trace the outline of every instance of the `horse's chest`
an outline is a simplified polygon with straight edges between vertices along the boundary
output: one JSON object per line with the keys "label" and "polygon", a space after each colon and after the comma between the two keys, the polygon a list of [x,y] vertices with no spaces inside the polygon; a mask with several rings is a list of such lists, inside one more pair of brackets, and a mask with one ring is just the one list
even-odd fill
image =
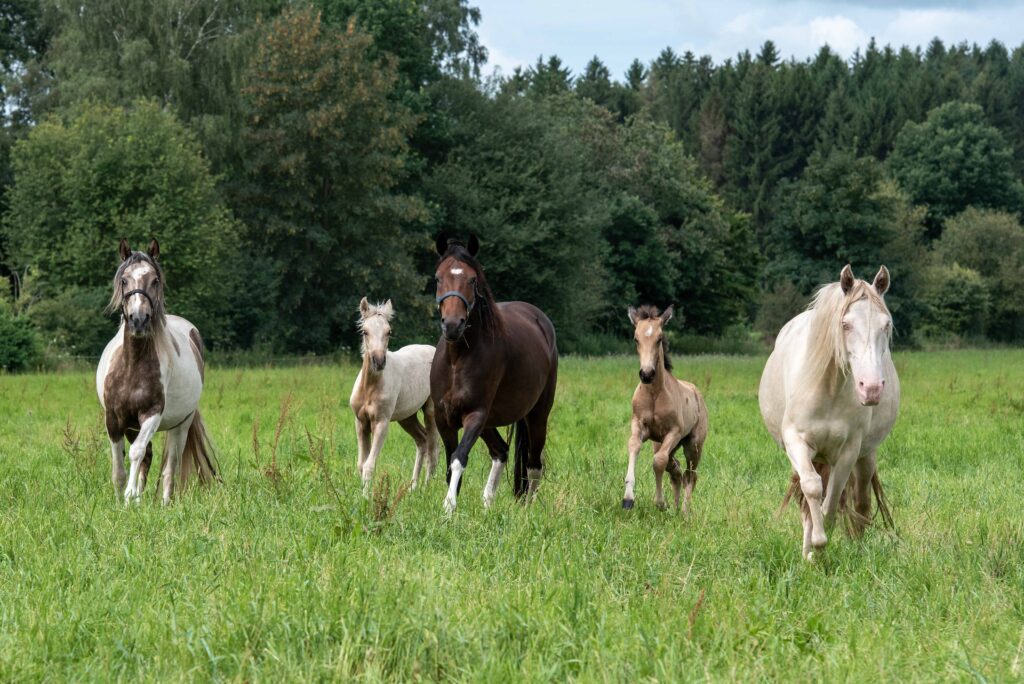
{"label": "horse's chest", "polygon": [[162,412],[165,398],[159,363],[155,358],[150,362],[136,364],[130,368],[119,358],[112,363],[104,384],[104,400],[107,416],[123,428],[137,428],[141,416],[150,415]]}

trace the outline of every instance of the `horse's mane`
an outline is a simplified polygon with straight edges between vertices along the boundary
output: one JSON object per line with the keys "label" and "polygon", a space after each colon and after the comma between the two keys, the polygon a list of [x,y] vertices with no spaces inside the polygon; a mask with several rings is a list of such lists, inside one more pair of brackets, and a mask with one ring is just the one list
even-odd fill
{"label": "horse's mane", "polygon": [[[659,319],[662,313],[655,305],[642,305],[635,310],[636,319],[639,321],[653,319]],[[667,338],[663,335],[661,344],[662,348],[663,360],[666,370],[671,371],[673,367],[669,352]]]}
{"label": "horse's mane", "polygon": [[806,367],[816,379],[826,379],[830,382],[840,375],[845,376],[849,371],[846,352],[845,338],[842,328],[842,321],[852,305],[865,298],[873,305],[889,315],[889,311],[883,299],[871,285],[864,280],[856,279],[848,294],[844,293],[839,283],[831,283],[818,288],[807,309],[814,312],[809,329]]}
{"label": "horse's mane", "polygon": [[154,337],[159,341],[163,341],[166,324],[166,318],[164,280],[162,269],[158,262],[144,252],[135,251],[127,259],[122,262],[115,273],[113,280],[113,292],[107,308],[108,313],[121,313],[125,294],[120,283],[127,269],[140,263],[146,263],[155,270],[159,281],[157,285],[155,293],[150,293],[152,300],[152,322]]}
{"label": "horse's mane", "polygon": [[476,298],[473,310],[479,316],[481,329],[492,334],[505,331],[502,319],[496,305],[496,301],[489,285],[483,268],[479,261],[459,242],[453,239],[449,239],[448,248],[435,265],[435,271],[447,258],[452,258],[467,265],[477,273],[477,279],[475,288]]}

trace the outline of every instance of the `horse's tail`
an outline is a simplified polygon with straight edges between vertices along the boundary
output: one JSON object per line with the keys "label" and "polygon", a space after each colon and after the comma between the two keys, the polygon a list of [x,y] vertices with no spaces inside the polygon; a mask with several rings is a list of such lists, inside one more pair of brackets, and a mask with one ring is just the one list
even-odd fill
{"label": "horse's tail", "polygon": [[886,496],[876,468],[872,476],[871,483],[878,508],[879,514],[882,517],[883,525],[891,530],[894,529],[894,523]]}
{"label": "horse's tail", "polygon": [[514,471],[513,490],[516,498],[520,498],[527,493],[529,484],[527,464],[529,449],[529,431],[525,418],[515,423],[510,430],[509,439],[510,445],[514,443]]}
{"label": "horse's tail", "polygon": [[199,483],[204,485],[217,481],[221,481],[213,449],[200,414],[198,410],[194,414],[186,439],[179,466],[179,479],[180,485],[183,489],[193,476],[198,476]]}

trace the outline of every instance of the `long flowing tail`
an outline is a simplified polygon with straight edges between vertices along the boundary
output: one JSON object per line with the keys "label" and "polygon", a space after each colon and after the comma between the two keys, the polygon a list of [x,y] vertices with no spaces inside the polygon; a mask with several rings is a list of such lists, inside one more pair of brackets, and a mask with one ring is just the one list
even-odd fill
{"label": "long flowing tail", "polygon": [[197,476],[200,484],[204,485],[221,480],[214,452],[199,411],[197,409],[187,435],[186,440],[179,467],[179,482],[182,489],[186,486],[192,477]]}
{"label": "long flowing tail", "polygon": [[527,464],[529,449],[529,430],[525,419],[521,419],[510,429],[509,442],[514,444],[514,476],[513,489],[515,497],[520,498],[527,493],[529,484]]}
{"label": "long flowing tail", "polygon": [[[853,534],[858,526],[862,528],[873,523],[873,519],[860,515],[848,503],[853,500],[856,483],[856,475],[852,474],[841,494],[838,510],[844,519],[847,533]],[[891,530],[895,529],[894,523],[886,496],[876,468],[871,477],[871,486],[882,522],[884,527]],[[790,482],[778,512],[780,514],[786,509],[791,499],[795,499],[800,504],[802,511],[807,505],[800,486],[800,477],[795,473],[791,473]],[[827,488],[831,468],[827,464],[815,463],[814,467],[822,478],[823,488]]]}

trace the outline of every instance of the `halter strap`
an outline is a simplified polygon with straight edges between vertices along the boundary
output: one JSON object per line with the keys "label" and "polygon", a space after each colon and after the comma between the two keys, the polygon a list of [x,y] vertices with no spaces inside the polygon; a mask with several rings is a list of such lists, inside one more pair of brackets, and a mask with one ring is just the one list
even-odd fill
{"label": "halter strap", "polygon": [[451,290],[435,297],[438,308],[447,298],[455,297],[462,301],[467,309],[467,314],[472,311],[475,304],[475,298],[471,304],[464,295],[457,291]]}
{"label": "halter strap", "polygon": [[140,288],[131,291],[125,294],[122,299],[122,309],[130,297],[137,294],[141,294],[148,300],[151,307],[155,305],[152,298],[146,290]]}

